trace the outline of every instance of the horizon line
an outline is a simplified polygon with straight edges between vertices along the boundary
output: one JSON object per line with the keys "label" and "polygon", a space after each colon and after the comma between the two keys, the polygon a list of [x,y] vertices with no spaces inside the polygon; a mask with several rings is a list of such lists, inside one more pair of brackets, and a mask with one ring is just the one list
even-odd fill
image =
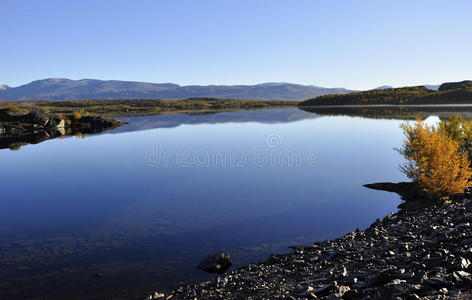
{"label": "horizon line", "polygon": [[[66,77],[46,77],[48,78],[37,79],[21,84],[13,86],[14,85],[5,84],[0,82],[0,85],[6,86],[9,88],[17,88],[31,83],[37,81],[49,80],[54,79],[58,79],[76,81],[88,80],[107,81],[132,82],[137,83],[160,84],[172,84],[176,85],[180,87],[193,86],[254,86],[266,84],[288,84],[304,86],[320,88],[335,89],[343,89],[356,91],[366,90],[370,90],[366,89],[352,88],[340,86],[329,87],[320,85],[312,84],[308,84],[298,83],[287,81],[269,81],[250,84],[246,83],[247,84],[182,84],[171,82],[162,82],[144,81],[136,80],[114,79],[83,78],[78,79],[74,79]],[[380,87],[389,86],[393,88],[410,87],[415,86],[440,85],[443,83],[434,84],[430,83],[424,84],[410,84],[399,86],[392,86],[388,84],[384,84],[376,86],[370,89],[375,89]],[[457,81],[446,81],[442,83],[448,82],[459,82]],[[463,79],[463,81],[468,79]]]}

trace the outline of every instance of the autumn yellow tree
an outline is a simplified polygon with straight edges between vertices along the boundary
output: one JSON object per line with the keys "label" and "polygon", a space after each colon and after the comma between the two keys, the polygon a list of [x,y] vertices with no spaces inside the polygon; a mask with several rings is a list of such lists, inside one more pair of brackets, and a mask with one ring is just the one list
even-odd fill
{"label": "autumn yellow tree", "polygon": [[429,126],[421,120],[417,120],[414,124],[408,123],[401,125],[406,137],[403,148],[399,150],[408,162],[401,167],[404,173],[410,178],[417,182],[427,192],[433,195],[438,196],[449,194],[458,194],[463,193],[465,189],[471,185],[472,170],[466,153],[463,152],[458,141],[452,138],[439,127]]}
{"label": "autumn yellow tree", "polygon": [[447,121],[443,121],[440,123],[439,130],[450,138],[458,142],[460,146],[461,151],[467,154],[470,162],[472,159],[472,121],[467,121],[460,115],[450,115]]}

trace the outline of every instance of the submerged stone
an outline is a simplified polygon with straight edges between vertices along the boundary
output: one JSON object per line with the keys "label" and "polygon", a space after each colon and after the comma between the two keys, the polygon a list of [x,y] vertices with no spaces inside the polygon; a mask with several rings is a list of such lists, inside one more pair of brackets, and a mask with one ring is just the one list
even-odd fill
{"label": "submerged stone", "polygon": [[232,261],[229,254],[221,252],[217,252],[212,255],[210,255],[206,258],[202,260],[198,266],[199,267],[197,268],[210,273],[216,273],[220,274],[223,273],[232,266]]}

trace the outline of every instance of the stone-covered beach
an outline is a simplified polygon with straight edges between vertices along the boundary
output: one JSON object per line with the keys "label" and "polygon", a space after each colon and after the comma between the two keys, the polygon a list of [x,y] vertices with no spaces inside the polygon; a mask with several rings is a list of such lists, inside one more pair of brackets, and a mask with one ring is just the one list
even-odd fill
{"label": "stone-covered beach", "polygon": [[[272,255],[267,261],[248,265],[216,278],[212,280],[193,285],[180,284],[171,292],[157,292],[149,296],[149,299],[470,299],[472,283],[472,195],[466,194],[458,198],[435,200],[412,198],[401,204],[398,212],[379,219],[364,231],[355,230],[338,239],[325,241],[311,245],[292,247],[292,254]],[[409,193],[400,193],[405,197]]]}

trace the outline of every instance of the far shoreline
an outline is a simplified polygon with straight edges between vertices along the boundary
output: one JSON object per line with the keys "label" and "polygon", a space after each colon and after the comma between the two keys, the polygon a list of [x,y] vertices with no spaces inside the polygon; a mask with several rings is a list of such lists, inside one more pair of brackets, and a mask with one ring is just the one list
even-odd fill
{"label": "far shoreline", "polygon": [[302,106],[300,105],[297,107],[302,108],[320,108],[327,107],[325,108],[344,107],[472,107],[472,104],[376,104],[354,105],[345,105],[339,104],[341,105],[316,105]]}

